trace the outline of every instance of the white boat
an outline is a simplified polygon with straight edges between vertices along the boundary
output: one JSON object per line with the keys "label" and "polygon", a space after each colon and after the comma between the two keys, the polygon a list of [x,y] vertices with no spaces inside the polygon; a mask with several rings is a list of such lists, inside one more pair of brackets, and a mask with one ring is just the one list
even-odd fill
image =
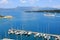
{"label": "white boat", "polygon": [[33,36],[35,37],[39,37],[40,33],[37,33]]}
{"label": "white boat", "polygon": [[20,35],[20,30],[16,30],[15,33],[16,35]]}
{"label": "white boat", "polygon": [[20,35],[22,35],[26,32],[23,30],[21,32],[20,30]]}
{"label": "white boat", "polygon": [[13,40],[15,39],[4,38],[1,40]]}
{"label": "white boat", "polygon": [[14,34],[15,33],[15,29],[9,29],[8,32],[8,34]]}
{"label": "white boat", "polygon": [[48,40],[50,40],[50,36],[46,35],[43,37]]}
{"label": "white boat", "polygon": [[56,40],[60,40],[60,36],[56,36],[55,39]]}
{"label": "white boat", "polygon": [[49,13],[45,13],[47,14],[44,14],[44,16],[53,17],[57,15],[55,14]]}
{"label": "white boat", "polygon": [[29,30],[28,35],[31,35],[33,33],[30,31]]}

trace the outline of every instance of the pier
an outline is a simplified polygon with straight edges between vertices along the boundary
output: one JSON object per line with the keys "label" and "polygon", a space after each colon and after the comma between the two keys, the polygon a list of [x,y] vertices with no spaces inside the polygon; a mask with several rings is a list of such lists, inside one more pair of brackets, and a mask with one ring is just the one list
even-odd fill
{"label": "pier", "polygon": [[8,34],[12,34],[19,35],[25,35],[29,36],[33,34],[35,38],[36,37],[42,37],[48,40],[50,40],[51,37],[54,37],[55,39],[56,40],[60,40],[60,35],[51,34],[43,33],[35,32],[22,30],[10,29],[8,30]]}

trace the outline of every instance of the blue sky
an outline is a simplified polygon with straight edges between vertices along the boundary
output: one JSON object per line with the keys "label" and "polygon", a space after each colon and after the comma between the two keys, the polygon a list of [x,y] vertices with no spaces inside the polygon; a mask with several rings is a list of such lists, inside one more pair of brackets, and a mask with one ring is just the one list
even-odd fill
{"label": "blue sky", "polygon": [[51,7],[60,8],[60,0],[0,0],[0,8],[14,8],[18,6],[24,6],[22,7],[26,6],[30,6],[39,7]]}

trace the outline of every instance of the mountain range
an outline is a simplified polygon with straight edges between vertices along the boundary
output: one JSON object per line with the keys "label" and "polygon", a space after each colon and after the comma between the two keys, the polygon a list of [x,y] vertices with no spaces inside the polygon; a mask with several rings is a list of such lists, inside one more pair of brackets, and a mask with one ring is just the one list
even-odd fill
{"label": "mountain range", "polygon": [[[9,11],[19,11],[20,10],[20,11],[35,11],[37,12],[40,11],[43,12],[43,11],[52,11],[53,10],[54,11],[55,10],[55,11],[59,11],[60,12],[60,9],[57,8],[45,7],[45,8],[42,8],[42,7],[16,7],[16,8],[8,8],[7,10],[6,8],[0,8],[0,12],[3,12],[4,11],[4,12],[9,12]],[[41,10],[42,10],[42,11]]]}

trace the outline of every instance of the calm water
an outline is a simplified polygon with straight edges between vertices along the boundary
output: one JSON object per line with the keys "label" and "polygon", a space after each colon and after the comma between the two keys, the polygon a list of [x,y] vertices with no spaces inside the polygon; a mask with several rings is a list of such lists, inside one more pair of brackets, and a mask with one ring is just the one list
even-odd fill
{"label": "calm water", "polygon": [[[19,10],[20,11],[12,11],[4,12],[0,12],[0,14],[5,16],[6,15],[11,15],[15,18],[11,19],[0,19],[0,38],[6,37],[20,40],[20,39],[25,40],[42,40],[42,38],[34,38],[33,35],[32,35],[28,37],[24,36],[23,38],[23,35],[21,39],[21,36],[13,35],[8,35],[7,33],[9,28],[10,30],[11,27],[17,29],[21,29],[30,31],[39,32],[45,33],[56,34],[60,34],[60,14],[58,13],[57,12],[55,17],[50,17],[44,16],[44,13],[43,12],[37,13],[38,12],[34,13],[36,12],[27,13],[23,11]],[[18,37],[18,38],[17,39],[17,37]]]}

